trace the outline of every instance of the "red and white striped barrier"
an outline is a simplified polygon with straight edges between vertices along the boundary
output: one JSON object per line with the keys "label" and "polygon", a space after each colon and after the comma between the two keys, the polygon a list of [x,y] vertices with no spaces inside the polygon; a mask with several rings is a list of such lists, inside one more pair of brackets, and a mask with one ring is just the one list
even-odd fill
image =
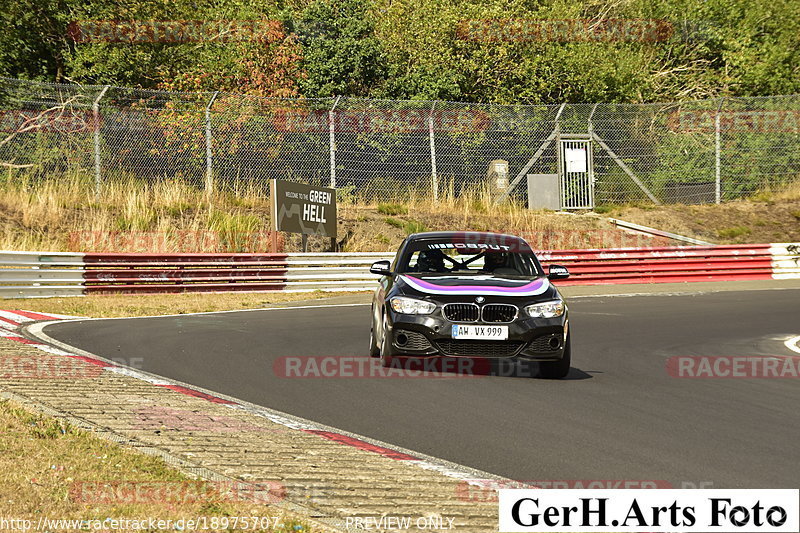
{"label": "red and white striped barrier", "polygon": [[[7,298],[74,296],[97,293],[168,293],[191,292],[266,291],[308,292],[313,291],[361,291],[374,289],[376,278],[367,270],[374,261],[393,258],[385,253],[194,254],[144,254],[0,252],[0,296]],[[800,278],[800,243],[779,243],[773,244],[632,248],[537,251],[543,264],[561,264],[569,269],[571,278],[557,283],[563,285],[686,282]]]}
{"label": "red and white striped barrier", "polygon": [[774,256],[772,250],[775,245],[765,244],[761,245],[733,245],[628,249],[612,249],[545,251],[539,253],[540,260],[545,264],[557,264],[567,267],[571,276],[560,285],[577,285],[706,281],[719,281],[771,279],[773,275]]}

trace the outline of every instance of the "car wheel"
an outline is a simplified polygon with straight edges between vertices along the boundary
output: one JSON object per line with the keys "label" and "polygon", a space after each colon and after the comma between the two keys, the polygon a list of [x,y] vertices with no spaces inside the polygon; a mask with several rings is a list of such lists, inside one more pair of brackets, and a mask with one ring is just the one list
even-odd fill
{"label": "car wheel", "polygon": [[564,353],[561,359],[562,360],[549,362],[539,362],[539,376],[546,379],[560,379],[565,377],[569,372],[571,361],[571,348],[570,335],[568,335],[565,345]]}
{"label": "car wheel", "polygon": [[369,351],[370,357],[376,358],[380,356],[380,349],[377,343],[375,335],[375,317],[373,312],[371,320],[370,335],[370,346]]}
{"label": "car wheel", "polygon": [[390,346],[389,333],[387,332],[385,315],[382,322],[382,337],[379,350],[379,354],[381,365],[384,367],[390,367],[394,358],[389,354]]}

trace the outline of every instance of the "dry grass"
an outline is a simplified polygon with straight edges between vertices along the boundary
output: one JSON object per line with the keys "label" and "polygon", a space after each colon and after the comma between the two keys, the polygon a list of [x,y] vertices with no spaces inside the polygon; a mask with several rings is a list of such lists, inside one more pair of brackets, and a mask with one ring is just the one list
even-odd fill
{"label": "dry grass", "polygon": [[779,191],[772,193],[774,200],[779,201],[800,201],[800,181],[797,181],[785,188]]}
{"label": "dry grass", "polygon": [[[98,198],[94,198],[92,183],[80,178],[64,178],[36,183],[8,177],[0,185],[0,224],[3,230],[0,240],[0,249],[62,251],[167,252],[263,252],[269,249],[269,204],[267,195],[258,188],[208,195],[202,190],[171,180],[150,184],[129,180],[106,184]],[[427,230],[499,231],[526,236],[538,247],[611,246],[620,245],[612,228],[594,215],[568,215],[544,211],[532,211],[512,203],[495,206],[490,192],[484,188],[462,191],[457,196],[452,187],[444,187],[437,203],[423,193],[411,194],[404,202],[391,204],[392,217],[380,212],[381,204],[349,197],[340,202],[339,221],[339,239],[343,251],[392,251],[408,233]],[[285,235],[285,251],[300,250],[300,236]],[[322,250],[328,245],[323,239],[311,239],[311,250]]]}
{"label": "dry grass", "polygon": [[81,297],[50,298],[21,300],[1,300],[4,308],[19,307],[29,311],[101,318],[163,315],[248,309],[255,309],[278,303],[311,300],[318,301],[353,293],[279,293],[219,293],[197,294],[110,295],[92,295]]}
{"label": "dry grass", "polygon": [[509,202],[497,205],[490,189],[482,186],[460,191],[457,195],[452,186],[445,186],[444,191],[435,202],[431,195],[417,193],[402,202],[343,205],[340,218],[340,233],[346,235],[348,249],[354,251],[393,251],[407,234],[420,231],[458,230],[463,231],[492,231],[522,236],[536,249],[555,249],[649,245],[655,243],[650,239],[619,232],[602,217],[594,213],[566,213],[543,210],[531,210],[517,203]]}
{"label": "dry grass", "polygon": [[[159,459],[141,454],[104,440],[52,418],[30,413],[14,402],[0,400],[0,517],[31,520],[34,529],[40,518],[104,521],[108,518],[140,519],[144,518],[171,519],[190,518],[198,516],[280,516],[281,512],[260,502],[244,501],[229,498],[217,490],[220,486],[201,483],[188,485],[190,490],[171,493],[201,496],[181,502],[156,501],[143,497],[141,502],[121,500],[87,504],[79,495],[109,494],[109,490],[99,493],[76,490],[82,482],[116,483],[169,483],[172,488],[192,480]],[[309,531],[308,527],[287,518],[281,531]]]}
{"label": "dry grass", "polygon": [[269,240],[268,199],[256,191],[245,191],[241,197],[219,192],[210,198],[202,191],[177,181],[167,181],[150,184],[132,181],[116,182],[105,185],[100,196],[95,199],[91,183],[79,178],[64,178],[34,184],[21,179],[7,180],[0,188],[0,212],[3,216],[3,233],[0,239],[0,248],[22,250],[167,252],[212,251],[266,251]]}
{"label": "dry grass", "polygon": [[[132,180],[108,182],[97,199],[93,196],[93,183],[81,178],[63,178],[33,183],[10,175],[0,178],[0,249],[23,250],[121,252],[264,252],[269,250],[269,202],[265,191],[254,186],[233,192],[217,192],[211,195],[182,181],[168,180],[150,184]],[[343,190],[340,195],[339,216],[339,239],[341,251],[393,251],[408,233],[429,230],[496,231],[524,236],[537,249],[558,249],[590,247],[646,246],[659,243],[617,231],[596,213],[569,214],[530,210],[516,203],[494,204],[492,192],[483,186],[457,192],[451,183],[445,183],[436,202],[427,191],[410,188],[404,199],[386,203],[360,198]],[[800,213],[800,182],[780,191],[763,191],[750,200],[726,203],[720,206],[622,206],[606,208],[605,214],[714,242],[765,242],[795,239],[796,218],[782,217],[784,205],[788,213]],[[752,230],[729,238],[730,228],[749,227],[762,219],[768,222],[770,232]],[[284,251],[300,251],[300,235],[282,235]],[[328,241],[312,237],[309,248],[313,251],[327,250]],[[756,213],[749,224],[735,221],[750,209]],[[772,217],[762,207],[775,210],[780,216]]]}
{"label": "dry grass", "polygon": [[721,204],[653,206],[649,205],[627,206],[617,206],[608,211],[610,216],[684,235],[692,236],[709,242],[739,244],[781,242],[800,242],[800,180],[787,187],[779,190],[761,190],[748,199],[734,201]]}

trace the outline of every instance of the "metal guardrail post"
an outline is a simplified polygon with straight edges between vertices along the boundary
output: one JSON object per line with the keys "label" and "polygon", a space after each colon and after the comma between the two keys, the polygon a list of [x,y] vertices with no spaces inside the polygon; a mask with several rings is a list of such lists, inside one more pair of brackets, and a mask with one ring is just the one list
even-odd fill
{"label": "metal guardrail post", "polygon": [[439,189],[437,172],[435,144],[434,125],[434,115],[436,103],[434,100],[428,120],[429,138],[431,158],[432,188],[434,202],[438,201],[438,191]]}
{"label": "metal guardrail post", "polygon": [[341,96],[337,96],[335,101],[329,113],[329,139],[330,161],[330,188],[336,188],[336,165],[335,154],[336,150],[335,137],[335,110],[340,100]]}
{"label": "metal guardrail post", "polygon": [[95,99],[92,105],[94,128],[94,140],[93,138],[94,149],[95,196],[98,197],[100,193],[101,183],[101,166],[100,143],[100,123],[99,102],[108,90],[110,86],[106,85]]}
{"label": "metal guardrail post", "polygon": [[215,91],[205,109],[205,130],[206,152],[206,166],[205,189],[207,194],[211,194],[213,192],[214,186],[212,164],[213,160],[212,153],[212,140],[211,117],[210,111],[220,91]]}

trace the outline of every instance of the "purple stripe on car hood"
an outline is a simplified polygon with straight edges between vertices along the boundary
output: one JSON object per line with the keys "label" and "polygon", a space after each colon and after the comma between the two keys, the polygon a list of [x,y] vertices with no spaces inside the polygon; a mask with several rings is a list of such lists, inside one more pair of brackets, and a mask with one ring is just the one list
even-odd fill
{"label": "purple stripe on car hood", "polygon": [[[549,287],[549,282],[545,277],[528,282],[524,281],[512,286],[486,285],[476,284],[454,284],[438,283],[402,274],[400,278],[411,287],[421,292],[432,294],[451,295],[498,295],[521,296],[532,296],[544,293]],[[480,278],[462,279],[448,277],[436,279],[443,281],[479,281],[486,280]],[[503,280],[509,283],[517,283],[513,280]]]}

